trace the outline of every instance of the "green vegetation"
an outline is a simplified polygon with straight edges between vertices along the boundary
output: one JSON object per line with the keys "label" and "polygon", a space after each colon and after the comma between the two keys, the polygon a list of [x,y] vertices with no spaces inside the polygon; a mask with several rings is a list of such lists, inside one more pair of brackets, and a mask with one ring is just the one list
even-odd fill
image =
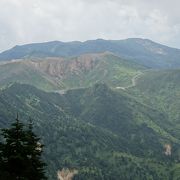
{"label": "green vegetation", "polygon": [[45,164],[41,159],[42,150],[43,146],[40,142],[40,138],[39,138],[34,134],[32,130],[33,130],[32,123],[30,123],[27,130],[25,129],[23,124],[19,121],[18,117],[17,116],[16,122],[12,124],[10,128],[6,129],[2,129],[2,142],[0,142],[0,179],[7,180],[11,179],[15,180],[19,179],[20,180],[41,180],[46,179],[44,168]]}
{"label": "green vegetation", "polygon": [[132,78],[141,70],[147,69],[142,66],[137,64],[123,59],[108,53],[101,54],[93,54],[85,55],[78,57],[74,58],[46,59],[23,60],[8,63],[0,65],[0,84],[2,87],[15,82],[19,83],[32,85],[42,90],[47,91],[55,91],[63,89],[72,89],[82,87],[87,87],[95,85],[93,84],[104,82],[110,86],[114,87],[121,86],[129,86],[132,82]]}
{"label": "green vegetation", "polygon": [[159,71],[157,70],[155,71],[148,71],[143,74],[138,80],[137,85],[135,88],[129,89],[129,93],[130,93],[140,101],[152,107],[152,106],[161,112],[167,117],[168,121],[169,122],[163,123],[161,123],[161,126],[165,128],[175,136],[179,139],[180,137],[180,120],[180,110],[179,112],[180,103],[179,99],[180,95],[180,85],[179,81],[180,77],[180,70],[163,70]]}
{"label": "green vegetation", "polygon": [[[136,179],[169,179],[172,175],[177,176],[176,161],[179,156],[178,152],[179,146],[179,140],[160,126],[158,121],[162,121],[166,118],[161,116],[162,114],[155,110],[140,103],[125,93],[116,92],[109,88],[104,84],[98,84],[90,88],[85,89],[73,90],[68,91],[65,95],[60,95],[56,93],[46,93],[33,87],[28,85],[14,84],[0,92],[0,109],[1,127],[7,127],[11,122],[10,120],[19,109],[21,117],[26,120],[30,116],[33,120],[36,133],[40,136],[45,147],[43,157],[47,164],[47,175],[49,179],[55,179],[58,170],[65,168],[74,169],[78,170],[78,174],[73,179],[115,179],[119,178],[132,179],[132,177]],[[164,144],[169,144],[173,147],[171,156],[165,155]],[[150,120],[154,124],[148,125]]]}
{"label": "green vegetation", "polygon": [[17,82],[17,83],[21,83],[33,85],[37,87],[38,88],[43,89],[48,91],[57,89],[56,85],[52,82],[48,80],[42,72],[38,71],[25,63],[19,62],[12,62],[14,63],[3,64],[5,65],[0,65],[0,83],[1,87],[5,86],[9,84]]}
{"label": "green vegetation", "polygon": [[[28,123],[27,118],[32,117],[34,124],[34,130],[41,139],[45,147],[43,154],[43,159],[47,164],[46,170],[48,179],[55,179],[58,172],[65,168],[71,172],[75,171],[74,180],[114,180],[118,179],[129,180],[176,180],[180,179],[180,167],[179,163],[180,159],[180,85],[180,70],[171,69],[167,70],[159,70],[147,69],[144,65],[150,67],[171,68],[179,65],[179,58],[174,56],[180,52],[177,50],[156,44],[148,40],[132,39],[120,42],[118,41],[108,41],[108,43],[103,40],[91,41],[85,42],[86,47],[82,52],[75,49],[69,49],[63,44],[63,51],[60,51],[61,47],[57,46],[56,53],[50,55],[59,57],[61,52],[67,57],[69,53],[78,57],[56,58],[41,58],[49,56],[49,52],[43,53],[51,46],[58,43],[54,42],[41,50],[41,44],[33,51],[28,54],[23,50],[22,57],[41,57],[5,63],[0,65],[0,127],[4,128],[8,128],[18,110],[24,124]],[[91,52],[95,47],[100,54],[87,54],[79,56],[83,52]],[[114,54],[107,52],[102,54],[102,49],[108,50],[108,48],[113,49]],[[21,47],[15,47],[13,51],[18,49],[21,55]],[[128,61],[115,55],[121,55],[129,60]],[[82,46],[79,42],[73,44],[77,45]],[[173,58],[171,63],[170,56]]]}

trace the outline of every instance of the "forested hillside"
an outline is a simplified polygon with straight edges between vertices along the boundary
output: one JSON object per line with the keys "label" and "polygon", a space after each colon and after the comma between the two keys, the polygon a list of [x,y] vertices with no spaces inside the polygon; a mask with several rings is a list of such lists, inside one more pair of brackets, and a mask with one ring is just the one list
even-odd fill
{"label": "forested hillside", "polygon": [[[180,113],[179,109],[180,105],[180,69],[175,69],[177,70],[165,70],[157,71],[159,70],[153,71],[149,71],[145,73],[138,79],[136,87],[134,88],[129,89],[129,92],[135,97],[141,101],[152,106],[160,111],[164,114],[165,114],[169,121],[173,126],[170,130],[174,135],[180,137],[179,129],[180,127]],[[162,124],[162,126],[164,125],[168,125],[166,124]]]}
{"label": "forested hillside", "polygon": [[[1,91],[0,96],[0,101],[1,127],[7,126],[12,120],[18,110],[21,118],[24,122],[30,117],[32,118],[37,132],[40,135],[45,146],[44,158],[48,165],[48,175],[50,179],[54,179],[58,170],[64,168],[77,169],[78,173],[74,179],[116,179],[119,177],[127,179],[135,178],[136,179],[169,179],[171,175],[171,171],[175,164],[178,158],[179,140],[160,126],[159,122],[166,121],[162,114],[155,110],[138,102],[124,93],[115,92],[103,84],[98,84],[89,89],[71,90],[64,95],[60,95],[57,93],[46,93],[31,86],[27,85],[14,84]],[[166,144],[172,145],[172,151],[170,155],[166,155]]]}

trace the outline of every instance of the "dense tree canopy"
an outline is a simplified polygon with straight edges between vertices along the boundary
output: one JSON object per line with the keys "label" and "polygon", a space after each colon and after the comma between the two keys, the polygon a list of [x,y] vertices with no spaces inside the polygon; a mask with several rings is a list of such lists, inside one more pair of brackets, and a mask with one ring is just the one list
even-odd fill
{"label": "dense tree canopy", "polygon": [[0,179],[7,180],[11,179],[34,180],[39,180],[46,179],[46,177],[44,171],[45,164],[41,159],[42,150],[43,146],[40,142],[40,138],[39,138],[34,134],[33,129],[32,123],[31,120],[27,128],[24,127],[23,123],[19,122],[18,115],[15,122],[11,124],[11,127],[6,129],[2,129],[2,141],[0,145]]}

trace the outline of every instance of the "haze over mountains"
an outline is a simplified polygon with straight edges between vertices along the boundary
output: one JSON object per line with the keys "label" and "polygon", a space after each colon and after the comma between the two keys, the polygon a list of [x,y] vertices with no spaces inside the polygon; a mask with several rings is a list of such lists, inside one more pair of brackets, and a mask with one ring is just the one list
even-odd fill
{"label": "haze over mountains", "polygon": [[77,56],[88,53],[100,53],[108,51],[122,58],[128,59],[130,60],[151,68],[173,68],[180,67],[180,61],[179,63],[180,54],[180,50],[178,49],[168,47],[154,42],[150,40],[146,39],[130,38],[132,39],[120,40],[102,40],[104,39],[91,40],[83,42],[76,41],[72,42],[63,42],[57,41],[42,43],[29,44],[20,46],[15,46],[15,47],[0,54],[0,60],[7,60],[27,58],[38,57],[62,57]]}
{"label": "haze over mountains", "polygon": [[45,146],[44,158],[48,164],[47,173],[49,179],[55,179],[58,170],[65,168],[78,170],[78,174],[73,178],[80,180],[115,180],[119,179],[128,180],[178,180],[180,176],[180,115],[179,111],[180,107],[180,50],[161,45],[146,39],[131,39],[115,41],[98,39],[84,42],[74,42],[64,43],[58,41],[17,46],[0,54],[0,123],[1,127],[6,127],[12,121],[17,111],[25,124],[30,116],[33,119],[36,131],[41,138]]}

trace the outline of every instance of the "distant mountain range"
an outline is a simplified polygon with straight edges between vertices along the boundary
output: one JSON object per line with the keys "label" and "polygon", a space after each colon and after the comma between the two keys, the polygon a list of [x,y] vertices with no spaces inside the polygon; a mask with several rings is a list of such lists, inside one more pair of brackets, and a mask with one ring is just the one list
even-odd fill
{"label": "distant mountain range", "polygon": [[130,60],[150,68],[175,68],[180,67],[180,50],[178,49],[168,47],[154,42],[150,40],[146,39],[130,38],[132,39],[120,40],[102,40],[104,39],[91,40],[83,42],[76,41],[72,42],[63,42],[57,41],[42,43],[26,44],[28,45],[16,46],[9,50],[5,51],[0,54],[0,61],[7,61],[15,59],[37,58],[52,57],[72,57],[79,56],[83,54],[92,53],[97,53],[110,52],[119,57]]}

